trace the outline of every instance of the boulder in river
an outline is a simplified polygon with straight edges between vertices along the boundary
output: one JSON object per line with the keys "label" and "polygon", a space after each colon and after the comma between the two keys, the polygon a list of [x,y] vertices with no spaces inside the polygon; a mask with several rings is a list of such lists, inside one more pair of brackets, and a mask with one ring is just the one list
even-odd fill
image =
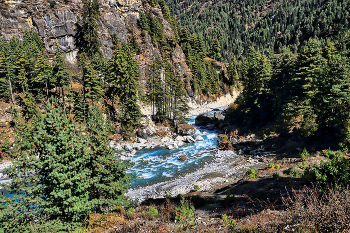
{"label": "boulder in river", "polygon": [[196,141],[193,137],[189,136],[184,136],[185,140],[185,142],[192,143],[196,142]]}
{"label": "boulder in river", "polygon": [[187,156],[182,154],[182,155],[179,156],[178,160],[183,162],[187,160]]}
{"label": "boulder in river", "polygon": [[220,112],[215,112],[214,115],[214,117],[216,121],[221,123],[222,122],[225,120],[225,116]]}
{"label": "boulder in river", "polygon": [[199,126],[204,126],[208,124],[216,122],[216,118],[215,118],[213,113],[204,113],[199,115],[198,115],[195,120],[195,124]]}
{"label": "boulder in river", "polygon": [[144,127],[140,129],[137,131],[137,135],[142,138],[146,139],[153,136],[154,134],[154,133],[149,126],[145,126],[147,127]]}
{"label": "boulder in river", "polygon": [[183,142],[185,140],[183,136],[177,136],[175,139],[175,141],[179,141],[178,142],[180,141]]}
{"label": "boulder in river", "polygon": [[197,130],[196,126],[187,124],[179,124],[177,128],[177,133],[183,136],[192,136],[196,134]]}
{"label": "boulder in river", "polygon": [[204,141],[204,138],[202,136],[198,135],[194,138],[196,141]]}

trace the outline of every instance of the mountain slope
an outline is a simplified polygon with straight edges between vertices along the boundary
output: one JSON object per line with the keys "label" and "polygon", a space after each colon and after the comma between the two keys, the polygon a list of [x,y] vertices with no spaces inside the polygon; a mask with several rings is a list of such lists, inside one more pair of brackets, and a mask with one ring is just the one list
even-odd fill
{"label": "mountain slope", "polygon": [[190,33],[202,34],[207,45],[209,45],[214,38],[218,38],[221,43],[224,59],[230,59],[234,56],[238,56],[245,52],[247,47],[253,45],[259,48],[272,48],[275,53],[280,53],[283,45],[292,45],[295,51],[308,39],[315,36],[325,38],[339,34],[340,31],[349,29],[350,2],[345,0],[297,0],[293,1],[285,0],[280,1],[276,0],[246,0],[242,1],[234,0],[211,1],[207,0],[186,0],[182,1],[176,0],[165,0],[171,11],[175,15],[181,26],[187,27]]}

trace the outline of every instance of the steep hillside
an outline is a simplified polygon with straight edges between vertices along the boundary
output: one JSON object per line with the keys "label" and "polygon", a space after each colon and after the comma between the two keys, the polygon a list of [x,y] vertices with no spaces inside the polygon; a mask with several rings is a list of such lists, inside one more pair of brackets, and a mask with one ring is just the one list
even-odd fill
{"label": "steep hillside", "polygon": [[338,34],[343,30],[349,29],[349,22],[350,8],[349,1],[343,0],[303,0],[293,1],[285,0],[281,1],[273,0],[249,0],[239,1],[235,0],[231,1],[187,0],[181,1],[165,0],[171,11],[175,15],[181,26],[187,27],[190,33],[196,33],[202,35],[206,44],[209,46],[214,38],[218,38],[221,43],[224,60],[229,60],[234,56],[245,54],[247,47],[254,45],[259,48],[272,48],[275,53],[280,53],[283,45],[291,45],[296,52],[310,37],[316,37],[327,38]]}
{"label": "steep hillside", "polygon": [[[83,5],[81,0],[62,0],[58,1],[44,0],[34,1],[18,0],[16,1],[2,1],[0,9],[0,33],[9,40],[12,36],[17,36],[21,39],[26,31],[36,31],[44,41],[46,49],[52,52],[57,44],[64,53],[64,56],[67,62],[76,63],[76,59],[79,49],[76,42],[82,15],[82,7]],[[166,41],[169,41],[174,35],[174,31],[168,21],[164,19],[162,11],[157,4],[153,6],[140,0],[100,0],[100,20],[98,24],[99,39],[102,45],[101,49],[103,53],[107,58],[111,58],[112,52],[112,35],[117,34],[119,40],[128,42],[134,33],[140,48],[137,58],[140,65],[141,77],[141,83],[146,84],[146,77],[150,75],[150,64],[153,63],[154,57],[158,57],[162,58],[161,46],[153,41],[150,35],[146,31],[141,37],[141,30],[138,25],[138,21],[140,12],[149,14],[160,20]],[[185,61],[186,59],[181,47],[175,43],[171,48],[171,62],[180,76],[186,75],[187,78],[191,78],[191,73]]]}

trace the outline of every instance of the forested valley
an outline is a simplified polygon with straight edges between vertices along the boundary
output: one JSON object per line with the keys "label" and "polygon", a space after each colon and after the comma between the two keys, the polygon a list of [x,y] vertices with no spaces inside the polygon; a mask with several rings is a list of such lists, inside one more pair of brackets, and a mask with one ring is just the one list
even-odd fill
{"label": "forested valley", "polygon": [[[251,1],[195,1],[145,0],[128,3],[93,0],[82,0],[78,7],[71,11],[81,10],[81,16],[74,26],[75,49],[69,42],[70,32],[60,37],[48,36],[40,30],[27,30],[21,35],[9,36],[8,30],[0,39],[0,157],[5,167],[0,168],[3,195],[0,199],[0,232],[295,232],[348,232],[349,213],[350,147],[350,2],[345,0]],[[212,139],[208,135],[215,135],[215,147],[193,154],[179,154],[176,163],[184,164],[211,153],[201,166],[208,168],[212,162],[230,173],[216,177],[219,172],[214,169],[193,181],[189,179],[184,193],[174,196],[170,189],[161,196],[144,196],[141,203],[129,197],[129,191],[139,191],[136,187],[130,188],[130,181],[134,175],[126,172],[139,161],[127,160],[140,151],[169,150],[159,161],[163,162],[182,147]],[[199,111],[189,120],[190,104],[204,108],[209,102],[235,95],[239,96],[225,109],[208,108],[206,113]],[[0,1],[0,15],[6,16],[25,6]],[[70,0],[44,2],[48,12],[59,11],[61,6],[74,5]],[[110,13],[114,11],[123,16],[112,22]],[[108,35],[100,30],[111,30],[114,26],[119,29]],[[48,28],[51,22],[46,15],[43,20]],[[76,55],[74,63],[68,61],[71,54]],[[35,28],[41,22],[33,16]],[[186,178],[189,172],[182,172],[179,176]],[[158,140],[161,144],[145,147]],[[141,163],[146,163],[150,158],[141,158]],[[120,29],[125,18],[125,30]],[[147,107],[149,116],[142,113]]]}

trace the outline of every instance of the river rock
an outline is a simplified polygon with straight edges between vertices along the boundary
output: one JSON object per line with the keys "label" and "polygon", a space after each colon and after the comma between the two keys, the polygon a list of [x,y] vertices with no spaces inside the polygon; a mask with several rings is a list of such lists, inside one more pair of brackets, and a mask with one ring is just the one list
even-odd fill
{"label": "river rock", "polygon": [[225,116],[220,112],[215,112],[214,114],[214,118],[215,118],[217,122],[223,122],[225,120]]}
{"label": "river rock", "polygon": [[146,139],[153,136],[154,134],[154,133],[149,126],[145,126],[147,127],[144,127],[138,130],[137,133],[138,136],[144,139]]}
{"label": "river rock", "polygon": [[194,135],[200,135],[202,133],[197,129]]}
{"label": "river rock", "polygon": [[173,150],[174,148],[174,146],[172,145],[167,145],[167,149],[169,150]]}
{"label": "river rock", "polygon": [[196,141],[204,141],[204,138],[202,136],[198,135],[194,138]]}
{"label": "river rock", "polygon": [[184,141],[178,141],[177,143],[178,147],[184,146],[185,145]]}
{"label": "river rock", "polygon": [[177,133],[183,136],[191,136],[195,135],[195,134],[197,130],[196,126],[187,124],[179,124],[177,129]]}
{"label": "river rock", "polygon": [[196,142],[196,141],[193,137],[189,136],[184,136],[185,140],[185,142],[192,143]]}
{"label": "river rock", "polygon": [[181,142],[185,141],[184,137],[182,136],[177,136],[175,139],[175,141],[180,142],[181,140]]}
{"label": "river rock", "polygon": [[138,137],[137,140],[138,143],[145,144],[147,141],[148,140]]}
{"label": "river rock", "polygon": [[183,162],[187,160],[187,156],[182,154],[182,155],[179,156],[178,160]]}
{"label": "river rock", "polygon": [[198,115],[195,120],[195,124],[199,126],[204,126],[208,124],[216,122],[216,118],[215,118],[213,113],[204,113],[199,115]]}
{"label": "river rock", "polygon": [[125,144],[124,146],[124,150],[127,151],[132,151],[133,149],[133,147],[129,144]]}

